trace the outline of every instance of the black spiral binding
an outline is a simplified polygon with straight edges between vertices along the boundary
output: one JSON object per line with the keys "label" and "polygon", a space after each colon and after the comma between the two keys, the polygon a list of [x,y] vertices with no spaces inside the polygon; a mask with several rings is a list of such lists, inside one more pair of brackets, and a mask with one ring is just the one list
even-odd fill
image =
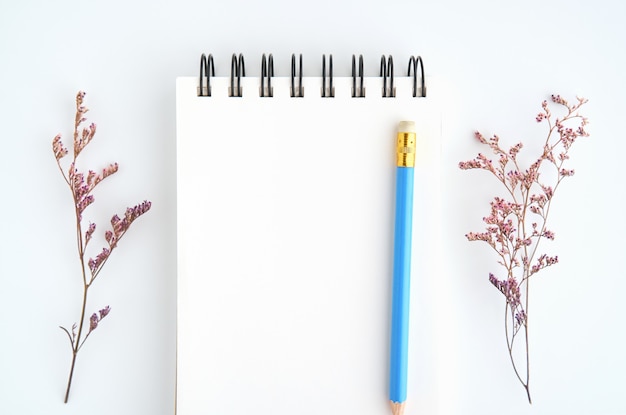
{"label": "black spiral binding", "polygon": [[[383,77],[383,84],[382,97],[395,97],[394,77],[394,73],[393,60],[390,54],[386,60],[384,54],[381,58],[380,72],[380,76]],[[389,90],[387,87],[387,81],[389,78]]]}
{"label": "black spiral binding", "polygon": [[[407,76],[412,76],[412,97],[426,97],[426,90],[423,59],[419,55],[410,57],[408,67]],[[200,72],[197,93],[198,97],[208,97],[212,96],[211,83],[211,77],[215,77],[215,70],[213,56],[202,54],[200,61]],[[227,92],[230,97],[243,97],[243,90],[241,83],[241,77],[245,77],[245,71],[244,58],[242,54],[233,54],[231,62],[230,85]],[[391,55],[386,57],[382,55],[380,65],[380,75],[383,79],[382,97],[396,98],[396,89],[394,85],[394,70],[393,59]],[[261,64],[261,85],[259,91],[259,97],[273,97],[272,77],[274,76],[274,63],[272,54],[267,55],[263,54]],[[356,55],[352,55],[352,89],[351,93],[353,98],[365,98],[363,55],[359,55],[358,62],[358,72]],[[300,54],[298,68],[296,68],[296,55],[292,53],[291,62],[291,80],[290,97],[304,98],[302,54]],[[336,95],[333,85],[333,55],[329,55],[328,78],[326,70],[326,55],[322,55],[322,79],[321,98],[332,98]],[[419,88],[418,85],[418,67],[419,71]],[[206,78],[206,87],[203,85]],[[267,87],[264,85],[267,80]],[[298,81],[296,86],[296,76]]]}
{"label": "black spiral binding", "polygon": [[298,85],[297,89],[295,88],[296,66],[296,59],[295,54],[292,54],[291,65],[291,97],[297,97],[301,98],[304,97],[304,89],[302,85],[302,78],[303,74],[302,63],[302,54],[299,55],[299,60],[298,81]]}
{"label": "black spiral binding", "polygon": [[[273,97],[273,89],[271,85],[271,79],[274,75],[274,70],[273,57],[271,53],[267,59],[265,54],[264,54],[262,55],[261,74],[261,78],[260,97]],[[267,78],[267,89],[266,91],[264,84]]]}
{"label": "black spiral binding", "polygon": [[326,84],[326,55],[322,55],[322,90],[321,94],[322,98],[334,98],[333,75],[333,58],[331,53],[329,56],[329,87],[327,91]]}
{"label": "black spiral binding", "polygon": [[[210,53],[208,57],[204,54],[201,54],[200,66],[199,85],[197,91],[197,96],[211,96],[211,89],[210,80],[211,76],[215,76],[215,73],[213,57]],[[203,81],[205,77],[207,82],[206,90],[203,86]]]}
{"label": "black spiral binding", "polygon": [[421,87],[420,92],[421,90],[421,97],[426,97],[426,91],[423,62],[421,56],[416,56],[418,57],[411,56],[409,60],[408,71],[408,76],[411,76],[411,69],[413,66],[413,91],[412,96],[417,98],[417,69],[419,65],[421,72]]}
{"label": "black spiral binding", "polygon": [[[245,70],[244,59],[242,54],[240,54],[238,60],[236,54],[232,54],[230,80],[229,97],[242,97],[241,77],[245,75]],[[235,82],[234,84],[235,76],[237,81],[235,89]]]}
{"label": "black spiral binding", "polygon": [[356,67],[356,60],[355,55],[352,55],[352,97],[355,98],[355,97],[364,98],[365,96],[365,89],[363,85],[364,80],[363,63],[363,56],[359,54],[359,59],[358,76],[360,79],[360,84],[357,90],[357,84],[356,80],[357,76]]}

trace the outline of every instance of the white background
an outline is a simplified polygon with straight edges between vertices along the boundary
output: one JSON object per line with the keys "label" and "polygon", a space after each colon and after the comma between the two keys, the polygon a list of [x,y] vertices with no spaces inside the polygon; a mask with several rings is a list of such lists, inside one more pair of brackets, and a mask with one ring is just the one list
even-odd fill
{"label": "white background", "polygon": [[[304,54],[305,74],[319,74],[321,53],[334,53],[336,75],[348,75],[352,53],[364,53],[366,74],[376,73],[381,53],[394,55],[398,73],[411,53],[424,56],[427,74],[445,77],[451,87],[444,123],[444,236],[448,273],[441,275],[449,307],[434,319],[446,337],[441,353],[449,357],[441,367],[442,414],[626,414],[623,392],[626,381],[623,293],[626,288],[623,267],[624,134],[623,126],[626,55],[626,5],[617,1],[496,1],[348,2],[320,1],[301,3],[273,0],[250,3],[241,1],[47,2],[1,0],[0,7],[0,127],[3,152],[0,179],[2,193],[0,243],[0,414],[172,414],[174,409],[176,285],[175,77],[197,74],[199,53],[212,52],[220,75],[229,73],[231,52],[245,54],[249,75],[259,76],[261,53],[274,53],[277,75],[288,75],[291,52]],[[578,142],[571,158],[577,174],[563,185],[553,212],[552,227],[558,239],[548,247],[562,262],[545,271],[533,288],[531,327],[533,407],[528,405],[508,363],[502,329],[503,299],[487,281],[487,274],[497,266],[485,246],[465,242],[464,233],[479,229],[494,191],[493,182],[479,172],[460,172],[455,165],[480,151],[471,137],[475,128],[511,141],[541,139],[545,131],[533,121],[543,99],[552,93],[589,98],[590,138]],[[86,89],[90,120],[99,124],[98,132],[85,157],[95,167],[110,161],[120,162],[120,171],[100,188],[90,214],[103,227],[111,215],[147,198],[154,208],[136,223],[108,263],[90,298],[90,311],[110,304],[112,311],[80,353],[69,405],[61,403],[70,359],[69,345],[58,324],[70,326],[78,314],[80,285],[74,250],[70,195],[57,171],[50,144],[56,133],[71,137],[74,94]]]}

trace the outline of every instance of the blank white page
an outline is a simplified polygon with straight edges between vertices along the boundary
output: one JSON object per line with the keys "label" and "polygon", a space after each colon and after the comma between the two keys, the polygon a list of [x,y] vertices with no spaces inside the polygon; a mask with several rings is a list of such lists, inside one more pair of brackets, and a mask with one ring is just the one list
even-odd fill
{"label": "blank white page", "polygon": [[[412,98],[410,78],[396,78],[396,98],[381,98],[382,78],[365,78],[366,98],[351,98],[351,78],[334,78],[335,98],[320,98],[321,78],[303,78],[305,98],[289,97],[290,78],[273,78],[274,97],[259,98],[259,78],[242,78],[243,97],[228,97],[229,78],[211,78],[212,97],[197,97],[197,77],[177,79],[178,241],[178,296],[177,415],[216,414],[224,415],[389,414],[388,382],[394,210],[396,129],[400,121],[413,120],[416,124],[418,144],[415,182],[409,372],[407,408],[431,410],[437,405],[437,388],[434,362],[437,343],[432,313],[440,262],[439,235],[439,210],[441,115],[433,98]],[[437,94],[437,86],[427,78],[428,94]]]}

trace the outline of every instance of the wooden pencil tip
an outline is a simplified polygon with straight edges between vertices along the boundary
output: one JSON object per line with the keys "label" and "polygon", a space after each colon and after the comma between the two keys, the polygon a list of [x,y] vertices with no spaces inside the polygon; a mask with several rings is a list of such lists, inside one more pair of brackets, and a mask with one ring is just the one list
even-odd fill
{"label": "wooden pencil tip", "polygon": [[405,406],[405,402],[398,402],[390,401],[392,411],[392,415],[403,415]]}

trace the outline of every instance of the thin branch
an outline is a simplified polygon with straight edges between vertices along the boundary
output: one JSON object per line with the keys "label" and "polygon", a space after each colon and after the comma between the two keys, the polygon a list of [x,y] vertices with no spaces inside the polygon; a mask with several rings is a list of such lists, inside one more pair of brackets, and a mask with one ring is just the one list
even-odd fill
{"label": "thin branch", "polygon": [[72,338],[68,330],[65,328],[61,326],[59,326],[68,336],[69,340],[71,344],[72,350],[74,347],[74,343]]}
{"label": "thin branch", "polygon": [[505,332],[507,347],[511,363],[513,367],[515,373],[518,379],[522,385],[526,386],[526,385],[519,374],[517,369],[513,355],[513,338],[509,342],[508,321],[508,310],[509,306],[508,301],[505,306]]}
{"label": "thin branch", "polygon": [[77,348],[77,353],[80,350],[87,339],[93,331],[94,330],[90,330],[84,338],[80,344]]}

